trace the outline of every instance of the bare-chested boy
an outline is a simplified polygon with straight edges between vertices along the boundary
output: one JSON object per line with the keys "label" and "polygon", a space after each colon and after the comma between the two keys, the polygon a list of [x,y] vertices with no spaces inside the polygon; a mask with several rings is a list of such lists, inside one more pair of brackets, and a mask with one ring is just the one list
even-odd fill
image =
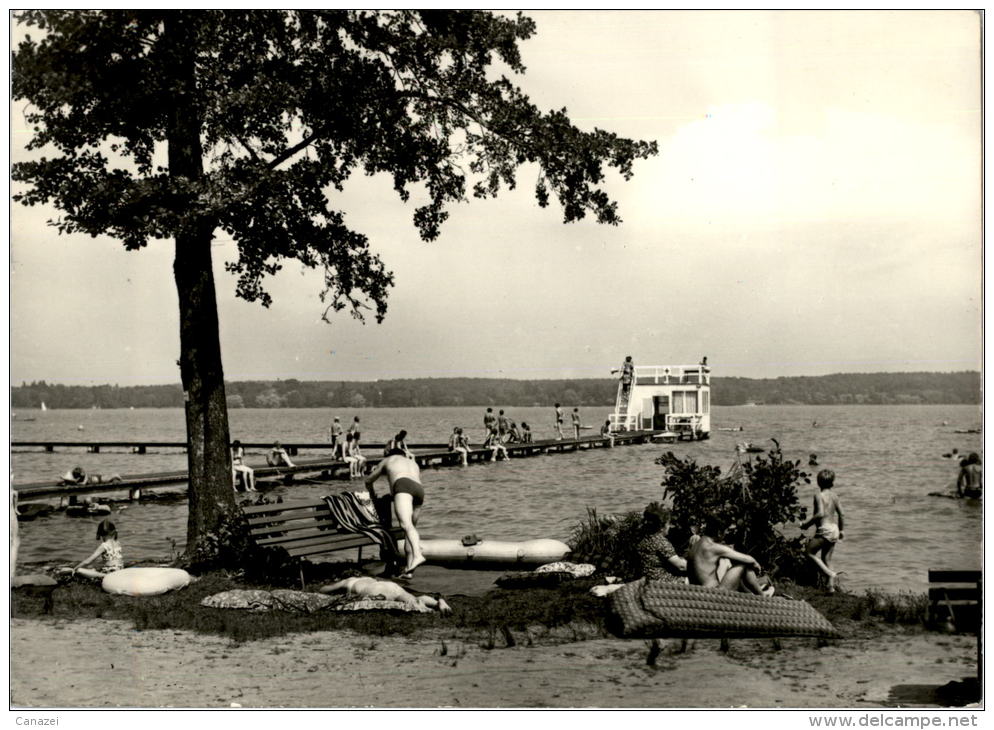
{"label": "bare-chested boy", "polygon": [[829,563],[837,542],[843,538],[844,517],[840,501],[833,490],[835,475],[831,469],[824,469],[817,474],[817,481],[820,492],[814,495],[814,513],[811,518],[800,525],[802,530],[817,524],[815,535],[807,543],[807,556],[829,580],[829,592],[834,593],[838,586],[838,576],[842,573],[831,570]]}
{"label": "bare-chested boy", "polygon": [[421,550],[419,533],[415,529],[424,499],[424,489],[420,482],[420,470],[415,460],[406,457],[405,452],[400,449],[393,449],[364,480],[372,502],[376,504],[376,495],[373,485],[380,476],[387,475],[395,512],[405,534],[405,544],[406,566],[401,578],[410,578],[414,570],[426,560]]}

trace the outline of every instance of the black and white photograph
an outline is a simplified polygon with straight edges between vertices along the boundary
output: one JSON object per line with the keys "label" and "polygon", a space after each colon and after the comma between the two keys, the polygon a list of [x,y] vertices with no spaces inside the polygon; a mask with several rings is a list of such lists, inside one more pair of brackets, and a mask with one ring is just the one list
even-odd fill
{"label": "black and white photograph", "polygon": [[[927,711],[934,724],[975,726],[983,705],[984,10],[813,10],[165,9],[9,10],[9,452],[10,494],[9,713],[12,724],[130,727],[176,710],[216,711],[195,721],[259,727],[303,722],[542,723],[573,718],[458,710],[611,710],[589,722],[636,721],[620,710],[665,710],[648,722],[763,722],[765,727],[904,726]],[[262,712],[301,710],[428,710],[333,716]]]}

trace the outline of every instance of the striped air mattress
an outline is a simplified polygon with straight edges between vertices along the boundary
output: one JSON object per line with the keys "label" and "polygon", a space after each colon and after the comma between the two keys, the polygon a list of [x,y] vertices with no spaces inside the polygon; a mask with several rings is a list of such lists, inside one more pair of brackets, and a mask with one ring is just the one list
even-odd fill
{"label": "striped air mattress", "polygon": [[640,579],[628,584],[611,594],[608,625],[611,631],[624,638],[687,637],[758,637],[807,636],[827,638],[838,638],[838,632],[825,618],[806,602],[776,597],[771,598],[699,586]]}

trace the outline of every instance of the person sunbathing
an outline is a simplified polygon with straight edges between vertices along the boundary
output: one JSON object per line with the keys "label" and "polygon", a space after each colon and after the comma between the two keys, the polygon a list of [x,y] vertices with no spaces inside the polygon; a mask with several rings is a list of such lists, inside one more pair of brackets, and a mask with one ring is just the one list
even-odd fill
{"label": "person sunbathing", "polygon": [[[690,549],[687,562],[688,581],[693,584],[733,591],[747,592],[759,595],[773,596],[773,584],[760,578],[763,571],[757,560],[750,555],[736,551],[732,547],[719,542],[709,535],[721,535],[723,539],[729,539],[733,536],[725,531],[711,519],[690,540]],[[729,561],[730,565],[723,573],[720,569],[722,559]]]}
{"label": "person sunbathing", "polygon": [[395,601],[439,611],[442,615],[451,613],[451,608],[441,596],[435,597],[426,594],[415,596],[396,583],[367,576],[352,577],[321,587],[318,592],[326,594],[345,592],[347,596],[353,596],[370,599],[379,598],[389,601]]}

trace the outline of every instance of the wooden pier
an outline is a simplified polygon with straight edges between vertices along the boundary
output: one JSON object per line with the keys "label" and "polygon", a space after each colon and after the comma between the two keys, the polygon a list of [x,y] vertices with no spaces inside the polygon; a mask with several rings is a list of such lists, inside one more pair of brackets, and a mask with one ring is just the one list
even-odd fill
{"label": "wooden pier", "polygon": [[[146,454],[150,448],[165,448],[185,451],[187,446],[186,442],[146,441],[37,441],[22,440],[11,442],[11,448],[24,450],[39,448],[47,452],[54,452],[58,449],[83,448],[89,453],[100,453],[101,449],[112,448],[123,448],[134,454]],[[281,442],[281,446],[292,456],[303,450],[331,450],[332,446],[330,442],[285,443]],[[259,449],[268,450],[272,448],[273,442],[241,442],[242,447],[246,449]],[[441,443],[410,444],[411,449],[436,449],[447,448],[447,444]],[[386,444],[380,443],[363,444],[363,448],[378,450],[382,450]]]}
{"label": "wooden pier", "polygon": [[[67,498],[78,495],[127,492],[131,499],[140,499],[143,490],[181,485],[188,483],[188,473],[183,471],[122,475],[120,481],[81,485],[66,485],[56,481],[37,482],[13,485],[21,502],[37,499]],[[298,481],[328,480],[347,476],[349,464],[345,461],[326,459],[301,460],[292,467],[253,466],[257,483],[277,481],[288,485]],[[508,457],[513,458],[610,447],[610,440],[598,435],[578,439],[546,440],[524,443],[505,444]],[[420,467],[454,466],[461,463],[460,453],[449,451],[447,446],[413,452]],[[656,432],[650,431],[633,431],[615,434],[614,445],[619,446],[648,443]],[[492,457],[493,449],[476,447],[470,450],[467,459],[471,462],[487,461]],[[367,457],[366,468],[373,468],[382,460],[383,456]],[[113,442],[99,442],[104,446]],[[325,443],[321,448],[331,448]]]}

